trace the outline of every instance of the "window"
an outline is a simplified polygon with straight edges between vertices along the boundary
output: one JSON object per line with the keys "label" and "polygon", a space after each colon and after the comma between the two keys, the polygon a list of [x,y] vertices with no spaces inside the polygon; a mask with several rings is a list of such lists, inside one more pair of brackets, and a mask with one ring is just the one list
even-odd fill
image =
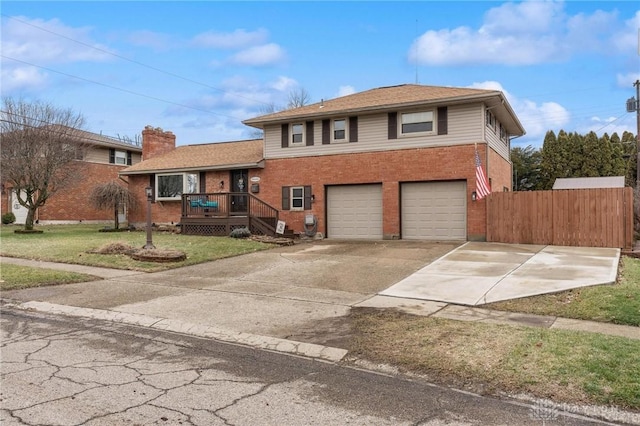
{"label": "window", "polygon": [[333,120],[333,140],[338,142],[345,141],[346,139],[346,120],[344,119],[335,119],[337,120]]}
{"label": "window", "polygon": [[172,174],[156,175],[156,199],[161,200],[180,200],[182,193],[196,193],[198,189],[198,175],[189,173],[178,173],[176,174]]}
{"label": "window", "polygon": [[311,186],[282,186],[282,210],[300,211],[307,210],[311,210],[311,205],[314,199],[311,190]]}
{"label": "window", "polygon": [[297,124],[293,124],[292,127],[292,136],[291,134],[292,139],[291,140],[292,144],[299,144],[304,142],[304,126],[301,122]]}
{"label": "window", "polygon": [[401,113],[401,134],[433,132],[433,111],[423,111],[425,112]]}
{"label": "window", "polygon": [[508,137],[507,132],[505,128],[501,123],[500,126],[500,139],[504,141],[506,143],[508,139]]}
{"label": "window", "polygon": [[116,150],[115,153],[115,158],[114,160],[115,164],[119,164],[126,165],[127,163],[127,153],[123,151],[120,151]]}
{"label": "window", "polygon": [[291,187],[291,210],[303,210],[304,204],[304,187]]}
{"label": "window", "polygon": [[496,128],[496,121],[495,117],[491,112],[487,110],[485,118],[486,118],[486,125],[491,128],[495,130]]}

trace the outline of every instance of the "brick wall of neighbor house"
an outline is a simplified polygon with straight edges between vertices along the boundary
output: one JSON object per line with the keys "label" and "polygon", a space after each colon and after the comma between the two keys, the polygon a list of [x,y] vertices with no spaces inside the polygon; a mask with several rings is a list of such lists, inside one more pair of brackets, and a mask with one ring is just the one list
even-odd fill
{"label": "brick wall of neighbor house", "polygon": [[489,149],[488,170],[488,176],[491,181],[491,186],[492,192],[502,192],[506,190],[511,192],[512,184],[512,164],[491,148]]}
{"label": "brick wall of neighbor house", "polygon": [[82,176],[71,185],[55,193],[43,206],[38,209],[38,223],[68,223],[91,222],[107,223],[113,221],[114,215],[112,210],[96,210],[89,202],[89,196],[92,190],[96,185],[108,182],[116,179],[126,185],[118,178],[118,172],[125,167],[109,164],[89,163],[83,162]]}
{"label": "brick wall of neighbor house", "polygon": [[143,161],[151,158],[171,151],[175,149],[176,136],[170,131],[164,131],[159,128],[154,128],[151,126],[146,126],[142,132],[143,142],[142,151],[143,149],[142,155]]}
{"label": "brick wall of neighbor house", "polygon": [[[315,200],[310,211],[281,211],[280,216],[287,224],[289,228],[297,232],[304,231],[304,214],[312,213],[318,218],[318,231],[326,235],[325,210],[325,185],[382,183],[383,199],[383,234],[385,238],[397,238],[400,234],[400,182],[407,182],[450,180],[467,180],[467,199],[470,200],[471,193],[475,188],[475,178],[474,145],[439,147],[325,156],[267,160],[264,169],[249,170],[249,177],[260,176],[260,198],[277,208],[281,208],[281,187],[311,185]],[[467,202],[467,233],[470,240],[484,239],[486,234],[486,201]],[[486,145],[478,144],[480,155],[484,155]]]}

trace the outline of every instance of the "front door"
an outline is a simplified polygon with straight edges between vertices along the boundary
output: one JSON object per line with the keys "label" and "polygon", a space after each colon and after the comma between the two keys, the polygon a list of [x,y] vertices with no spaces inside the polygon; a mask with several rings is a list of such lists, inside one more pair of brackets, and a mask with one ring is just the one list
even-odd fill
{"label": "front door", "polygon": [[[14,214],[16,218],[15,223],[18,224],[25,224],[28,212],[28,209],[24,207],[18,202],[18,198],[16,192],[12,190],[11,195],[12,195],[11,204],[11,210]],[[21,193],[23,200],[26,196],[24,192]]]}
{"label": "front door", "polygon": [[231,213],[242,214],[247,214],[248,198],[248,169],[242,169],[240,170],[231,170],[231,190],[234,194],[231,200]]}

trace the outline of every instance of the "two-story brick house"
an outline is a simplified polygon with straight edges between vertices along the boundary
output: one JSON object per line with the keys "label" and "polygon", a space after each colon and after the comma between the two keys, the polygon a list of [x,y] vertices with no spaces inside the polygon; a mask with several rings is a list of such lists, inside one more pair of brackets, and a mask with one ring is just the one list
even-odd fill
{"label": "two-story brick house", "polygon": [[[486,201],[476,198],[476,151],[479,155],[494,192],[511,188],[510,137],[524,135],[524,129],[502,93],[490,90],[412,85],[379,88],[246,120],[245,124],[264,130],[264,140],[175,147],[175,136],[169,132],[158,132],[148,128],[143,133],[143,145],[160,146],[157,157],[142,156],[146,160],[121,172],[128,177],[133,187],[153,186],[157,202],[154,206],[154,222],[185,222],[191,211],[213,217],[226,209],[223,198],[209,199],[210,205],[201,205],[180,195],[188,193],[209,194],[226,192],[246,192],[275,208],[279,219],[295,232],[319,232],[330,238],[468,240],[482,240],[486,234]],[[181,189],[171,194],[159,194],[158,189],[172,180],[180,181]],[[137,214],[133,220],[142,222],[144,216]]]}
{"label": "two-story brick house", "polygon": [[[85,131],[74,131],[80,139],[84,149],[78,151],[79,155],[76,161],[82,162],[81,175],[67,187],[57,192],[47,200],[46,204],[37,210],[36,219],[39,224],[105,223],[113,222],[113,212],[109,210],[97,210],[87,201],[92,190],[96,185],[113,181],[120,181],[124,186],[128,184],[126,180],[119,176],[119,172],[129,166],[139,163],[141,159],[142,147],[122,142],[116,139]],[[9,183],[4,183],[2,190],[2,213],[13,212],[16,217],[16,223],[23,224],[26,218],[26,209],[18,204],[15,193]],[[120,218],[121,223],[126,221],[126,207],[122,206]]]}

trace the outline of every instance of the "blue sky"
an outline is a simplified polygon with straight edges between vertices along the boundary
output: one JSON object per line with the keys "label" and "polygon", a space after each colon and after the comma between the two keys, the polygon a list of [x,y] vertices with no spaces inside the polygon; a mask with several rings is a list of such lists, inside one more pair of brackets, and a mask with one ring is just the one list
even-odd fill
{"label": "blue sky", "polygon": [[290,91],[303,88],[314,102],[378,87],[409,83],[503,90],[528,133],[512,141],[513,146],[541,146],[546,130],[606,133],[629,131],[636,133],[636,114],[626,112],[625,101],[635,94],[634,81],[640,78],[640,8],[636,1],[535,1],[513,2],[490,1],[336,2],[254,2],[190,1],[32,2],[1,2],[1,96],[40,100],[81,113],[86,119],[86,130],[111,136],[135,137],[147,124],[175,132],[178,145],[254,138],[256,132],[240,122],[263,113],[268,106],[285,107]]}

